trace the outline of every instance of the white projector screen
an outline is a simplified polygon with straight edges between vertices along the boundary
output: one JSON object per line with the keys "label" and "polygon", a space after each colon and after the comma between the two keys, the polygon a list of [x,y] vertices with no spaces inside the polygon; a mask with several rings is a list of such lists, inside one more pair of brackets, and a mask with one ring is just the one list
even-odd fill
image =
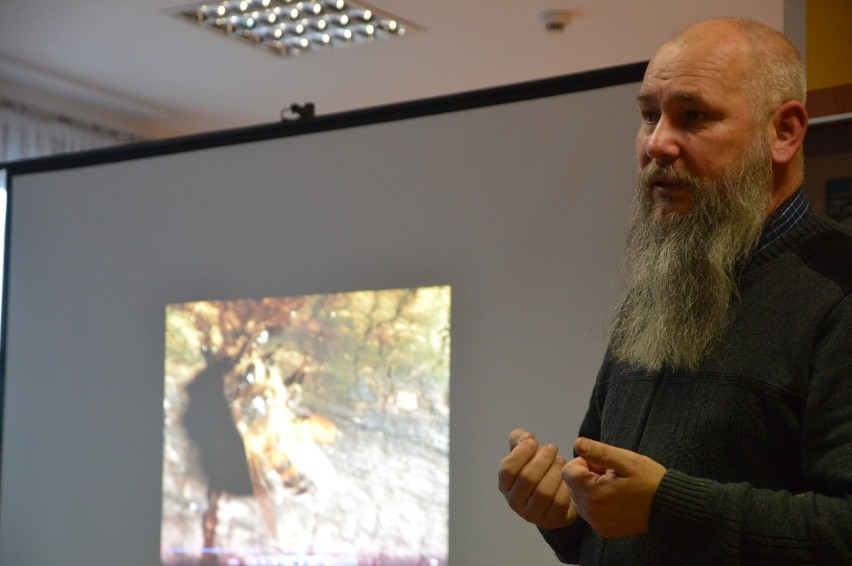
{"label": "white projector screen", "polygon": [[[223,564],[397,564],[508,565],[557,563],[535,529],[511,513],[495,485],[509,430],[521,426],[569,450],[585,410],[605,344],[605,328],[621,291],[621,259],[634,175],[635,96],[642,66],[549,81],[563,91],[544,94],[534,85],[515,87],[479,106],[470,95],[305,121],[271,135],[245,130],[115,151],[5,166],[10,174],[0,493],[0,564],[135,565],[218,563]],[[248,460],[254,493],[223,495],[204,483],[211,473],[181,427],[194,381],[225,352],[241,360],[215,378],[246,449],[226,462],[239,462],[261,438],[253,427],[278,418],[277,437]],[[293,452],[275,452],[296,421],[309,424],[319,476]],[[338,518],[309,515],[322,494]],[[343,351],[332,341],[355,335],[363,349]],[[281,541],[308,540],[300,550]]]}

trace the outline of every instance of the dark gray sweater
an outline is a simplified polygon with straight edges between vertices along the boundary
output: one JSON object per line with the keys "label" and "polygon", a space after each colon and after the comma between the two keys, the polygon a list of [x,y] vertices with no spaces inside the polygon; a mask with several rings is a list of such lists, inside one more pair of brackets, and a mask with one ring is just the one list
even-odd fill
{"label": "dark gray sweater", "polygon": [[817,214],[756,255],[741,276],[741,296],[733,310],[731,328],[696,373],[635,371],[606,356],[579,434],[650,456],[667,468],[651,509],[650,534],[604,541],[581,520],[570,528],[541,532],[563,562],[587,564],[710,564],[852,564],[852,234]]}

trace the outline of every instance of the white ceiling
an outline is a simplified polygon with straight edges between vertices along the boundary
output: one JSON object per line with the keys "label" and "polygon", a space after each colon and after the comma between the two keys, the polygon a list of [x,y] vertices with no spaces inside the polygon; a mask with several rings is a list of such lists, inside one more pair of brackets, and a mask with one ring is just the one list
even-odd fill
{"label": "white ceiling", "polygon": [[[730,15],[750,17],[780,29],[784,22],[785,0],[497,0],[372,0],[371,5],[423,27],[423,31],[384,41],[292,57],[280,57],[167,15],[162,11],[187,4],[182,0],[0,0],[0,87],[10,93],[39,92],[120,117],[141,133],[153,137],[164,137],[274,122],[290,104],[313,102],[321,115],[509,84],[648,60],[665,37],[693,22],[712,17]],[[537,15],[546,9],[568,9],[574,12],[573,22],[562,32],[546,32]]]}

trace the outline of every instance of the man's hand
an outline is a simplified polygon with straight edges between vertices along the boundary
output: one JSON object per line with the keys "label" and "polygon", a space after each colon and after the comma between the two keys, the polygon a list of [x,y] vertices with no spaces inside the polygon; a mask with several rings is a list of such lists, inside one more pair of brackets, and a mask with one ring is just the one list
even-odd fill
{"label": "man's hand", "polygon": [[655,461],[639,454],[585,438],[579,438],[575,443],[576,458],[566,464],[562,471],[562,477],[569,488],[574,509],[597,533],[606,538],[614,538],[645,533],[649,531],[649,518],[654,496],[666,469]]}
{"label": "man's hand", "polygon": [[502,460],[498,472],[498,486],[512,509],[524,519],[542,528],[553,529],[568,526],[576,520],[576,513],[572,508],[570,495],[566,484],[562,481],[561,470],[566,464],[566,459],[558,453],[556,446],[549,444],[540,446],[534,435],[521,429],[515,429],[509,435],[510,454]]}

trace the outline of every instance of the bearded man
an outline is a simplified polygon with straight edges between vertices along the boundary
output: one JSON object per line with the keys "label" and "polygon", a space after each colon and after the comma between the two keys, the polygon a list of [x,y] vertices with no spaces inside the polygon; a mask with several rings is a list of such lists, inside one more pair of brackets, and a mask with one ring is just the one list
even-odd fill
{"label": "bearded man", "polygon": [[807,126],[804,71],[798,52],[781,33],[748,20],[720,19],[694,25],[665,43],[649,63],[637,101],[642,119],[636,142],[639,166],[634,217],[626,256],[627,290],[612,329],[610,343],[570,461],[523,429],[509,433],[510,454],[500,463],[497,482],[511,509],[538,528],[562,562],[589,564],[852,564],[852,234],[811,209],[800,188],[803,177],[802,144]]}

